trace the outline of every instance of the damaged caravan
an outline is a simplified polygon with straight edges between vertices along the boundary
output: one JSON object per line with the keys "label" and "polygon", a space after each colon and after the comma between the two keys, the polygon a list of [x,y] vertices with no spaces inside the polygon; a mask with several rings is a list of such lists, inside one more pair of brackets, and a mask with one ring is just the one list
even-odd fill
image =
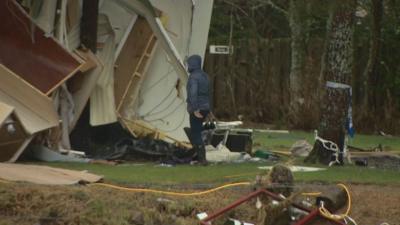
{"label": "damaged caravan", "polygon": [[[185,100],[186,96],[184,87],[188,76],[184,63],[185,59],[192,54],[198,54],[204,57],[213,4],[213,0],[97,0],[93,1],[73,0],[22,0],[24,1],[6,0],[0,2],[1,31],[0,38],[0,104],[1,120],[0,145],[7,146],[7,153],[0,152],[2,161],[15,161],[31,141],[56,151],[72,150],[70,135],[74,129],[80,129],[77,125],[85,110],[89,109],[89,124],[93,127],[114,123],[118,123],[134,137],[150,137],[173,143],[183,144],[188,141],[183,129],[188,123]],[[14,130],[15,139],[10,136]]]}

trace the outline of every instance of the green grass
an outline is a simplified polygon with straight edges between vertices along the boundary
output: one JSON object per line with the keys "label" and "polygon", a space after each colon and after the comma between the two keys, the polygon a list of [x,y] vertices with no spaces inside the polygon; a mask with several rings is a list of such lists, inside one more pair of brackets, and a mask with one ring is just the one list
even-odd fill
{"label": "green grass", "polygon": [[[314,136],[313,132],[297,131],[290,131],[290,134],[268,133],[255,132],[253,138],[253,143],[258,143],[253,149],[262,149],[264,148],[272,150],[280,150],[289,149],[296,141],[304,139],[308,141],[310,144],[314,144]],[[349,140],[349,145],[365,149],[370,149],[376,147],[380,144],[384,147],[385,150],[396,151],[400,152],[400,138],[398,137],[379,136],[375,135],[370,135],[356,134],[354,138]]]}
{"label": "green grass", "polygon": [[377,169],[366,168],[353,166],[345,166],[341,167],[331,167],[324,171],[312,172],[303,172],[295,173],[295,179],[299,181],[323,181],[328,182],[361,183],[386,184],[400,184],[400,171],[393,171]]}
{"label": "green grass", "polygon": [[[105,165],[98,165],[78,163],[45,163],[51,166],[79,170],[86,170],[90,172],[104,176],[105,180],[117,183],[125,184],[158,186],[173,185],[185,185],[212,184],[216,185],[224,183],[243,181],[253,181],[256,175],[263,172],[258,167],[267,165],[263,163],[222,164],[205,167],[184,165],[173,167],[161,167],[154,164],[142,164],[138,165],[130,164],[113,166]],[[343,167],[331,167],[324,171],[312,172],[298,172],[294,173],[295,181],[301,181],[343,182],[386,184],[400,184],[400,171],[393,171],[374,169],[352,166],[345,166]]]}
{"label": "green grass", "polygon": [[253,163],[231,164],[227,164],[211,165],[206,167],[200,166],[183,165],[172,167],[163,167],[153,163],[139,164],[123,164],[114,166],[93,164],[75,163],[46,163],[46,165],[77,170],[85,170],[99,175],[103,175],[106,180],[120,183],[135,184],[167,185],[182,184],[198,184],[221,183],[233,181],[242,179],[242,177],[234,178],[225,178],[225,176],[240,174],[254,174],[253,177],[259,172],[257,168],[259,166],[263,166],[266,164]]}
{"label": "green grass", "polygon": [[[144,185],[175,185],[218,184],[239,181],[253,181],[256,175],[260,173],[259,166],[265,166],[267,163],[218,164],[207,167],[184,165],[173,167],[162,167],[154,163],[136,164],[123,164],[114,166],[94,164],[70,163],[46,163],[46,165],[78,170],[86,170],[96,174],[103,175],[106,181],[114,182],[123,184]],[[400,171],[393,171],[374,169],[352,166],[345,166],[343,167],[333,167],[329,168],[325,171],[315,172],[299,172],[295,173],[295,177],[296,181],[349,182],[361,183],[394,184],[400,184]],[[288,150],[292,144],[298,140],[305,139],[310,143],[313,143],[313,136],[312,132],[295,131],[288,134],[262,133],[256,132],[254,135],[254,143],[257,143],[253,149]],[[381,144],[387,149],[400,152],[400,138],[364,135],[358,135],[352,140],[351,145],[367,149]],[[296,164],[303,164],[301,159],[295,159]]]}

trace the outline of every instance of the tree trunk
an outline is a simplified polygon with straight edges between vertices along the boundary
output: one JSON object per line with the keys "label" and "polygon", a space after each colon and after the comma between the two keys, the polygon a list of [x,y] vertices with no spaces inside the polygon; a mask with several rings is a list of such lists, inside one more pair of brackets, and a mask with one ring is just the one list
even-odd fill
{"label": "tree trunk", "polygon": [[305,74],[305,66],[307,51],[307,35],[308,31],[307,24],[308,26],[307,17],[307,9],[306,11],[307,4],[311,4],[306,0],[291,0],[290,2],[289,15],[288,13],[289,24],[291,31],[291,63],[290,78],[289,82],[290,86],[290,97],[289,120],[289,126],[297,128],[302,128],[303,115],[302,111],[305,111],[301,109],[304,107],[305,97],[303,91],[305,79],[304,72]]}
{"label": "tree trunk", "polygon": [[[337,0],[332,3],[328,24],[327,41],[328,39],[327,48],[325,54],[325,71],[322,72],[326,81],[330,81],[338,83],[348,84],[351,78],[353,55],[353,23],[355,2],[352,0]],[[341,152],[343,151],[345,132],[346,113],[348,108],[348,91],[344,89],[330,88],[326,86],[326,89],[322,104],[322,116],[318,132],[319,137],[333,142],[337,144]],[[306,159],[306,162],[328,164],[335,160],[334,151],[326,150],[320,141],[316,141],[312,151]],[[340,162],[343,162],[342,157],[339,158]]]}
{"label": "tree trunk", "polygon": [[375,87],[380,86],[378,85],[379,79],[379,68],[380,54],[382,41],[381,41],[383,9],[383,0],[371,0],[371,11],[372,15],[371,22],[371,35],[369,55],[367,66],[365,70],[363,75],[364,83],[363,87],[364,91],[363,96],[364,96],[363,103],[363,118],[367,120],[374,118],[368,118],[368,114],[375,114],[376,109],[378,106],[379,99],[376,99],[380,96],[377,92]]}

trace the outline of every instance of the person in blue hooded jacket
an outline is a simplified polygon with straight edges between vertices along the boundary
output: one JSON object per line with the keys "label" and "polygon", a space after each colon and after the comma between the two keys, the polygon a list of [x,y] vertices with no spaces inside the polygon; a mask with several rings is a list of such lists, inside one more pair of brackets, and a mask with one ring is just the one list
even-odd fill
{"label": "person in blue hooded jacket", "polygon": [[197,154],[198,161],[203,164],[207,163],[206,159],[206,155],[205,148],[202,138],[203,124],[204,121],[210,113],[210,94],[209,81],[208,74],[201,69],[202,59],[199,55],[192,55],[187,59],[188,69],[190,75],[187,84],[187,110],[190,116],[190,126],[191,130],[190,137],[193,147]]}

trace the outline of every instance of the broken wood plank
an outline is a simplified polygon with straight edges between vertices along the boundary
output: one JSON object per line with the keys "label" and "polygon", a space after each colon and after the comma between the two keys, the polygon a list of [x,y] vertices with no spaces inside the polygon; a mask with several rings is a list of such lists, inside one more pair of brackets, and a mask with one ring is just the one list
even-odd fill
{"label": "broken wood plank", "polygon": [[49,94],[58,87],[79,70],[80,65],[78,61],[56,41],[52,38],[47,36],[43,30],[35,25],[27,13],[14,1],[0,1],[0,17],[2,22],[0,24],[0,62],[20,77],[45,94]]}
{"label": "broken wood plank", "polygon": [[[117,108],[118,113],[123,116],[132,118],[136,109],[137,101],[141,85],[145,77],[148,67],[150,63],[150,59],[143,54],[140,59],[135,71],[134,76],[132,76],[130,80],[123,96],[120,104]],[[150,56],[153,54],[156,46],[155,36],[151,35],[147,43],[145,48],[145,52],[151,52]]]}
{"label": "broken wood plank", "polygon": [[7,118],[9,118],[9,117],[13,112],[14,108],[8,105],[1,102],[0,103],[0,127],[5,123]]}
{"label": "broken wood plank", "polygon": [[96,67],[98,63],[95,55],[89,51],[75,50],[77,51],[74,51],[76,55],[77,55],[83,60],[82,65],[80,69],[80,72],[86,72]]}
{"label": "broken wood plank", "polygon": [[122,101],[127,92],[128,87],[133,75],[136,73],[137,69],[141,62],[143,54],[146,52],[146,48],[148,47],[149,39],[152,35],[152,31],[146,21],[143,17],[138,17],[135,24],[133,28],[129,34],[123,47],[116,61],[114,89],[115,93],[115,99],[117,107],[117,112],[121,106]]}
{"label": "broken wood plank", "polygon": [[81,182],[89,182],[87,183],[97,182],[101,180],[103,176],[100,176],[82,171],[77,171],[64,169],[54,168],[46,166],[32,165],[20,164],[0,163],[0,178],[4,180],[13,181],[22,181],[34,183],[38,184],[55,185],[66,185],[77,184]]}
{"label": "broken wood plank", "polygon": [[0,75],[1,79],[0,86],[0,101],[15,108],[15,112],[27,133],[32,134],[57,126],[59,123],[59,119],[56,111],[51,99],[30,85],[4,66],[5,65],[0,64]]}

